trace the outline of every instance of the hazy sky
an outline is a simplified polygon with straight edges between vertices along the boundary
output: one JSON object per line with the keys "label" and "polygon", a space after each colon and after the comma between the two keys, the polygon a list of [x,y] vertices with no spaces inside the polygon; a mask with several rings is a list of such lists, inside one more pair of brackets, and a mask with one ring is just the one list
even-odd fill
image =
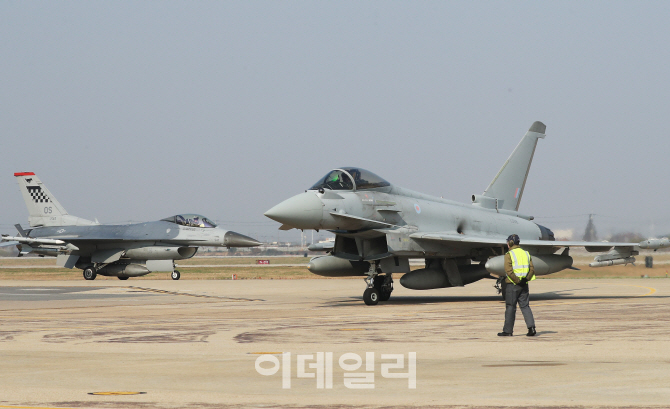
{"label": "hazy sky", "polygon": [[670,111],[670,2],[562,1],[321,2],[27,1],[0,1],[0,232],[14,234],[13,223],[27,224],[27,212],[12,173],[33,170],[71,214],[104,222],[147,221],[187,212],[202,213],[230,229],[264,240],[299,240],[297,231],[278,232],[279,224],[264,217],[263,212],[279,202],[308,188],[334,166],[363,166],[400,186],[467,203],[472,193],[482,193],[533,121],[542,120],[547,126],[547,138],[539,142],[520,209],[554,230],[574,228],[580,237],[589,213],[595,213],[599,234],[633,230],[649,235],[670,233],[669,193],[666,171],[670,143],[666,129]]}

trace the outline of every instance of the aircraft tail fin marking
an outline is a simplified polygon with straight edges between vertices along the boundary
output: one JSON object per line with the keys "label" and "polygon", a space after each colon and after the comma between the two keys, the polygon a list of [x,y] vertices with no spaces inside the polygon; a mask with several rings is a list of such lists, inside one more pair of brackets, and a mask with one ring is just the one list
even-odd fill
{"label": "aircraft tail fin marking", "polygon": [[542,122],[536,121],[532,125],[483,194],[485,196],[498,199],[498,208],[517,211],[522,197],[538,139],[545,138],[546,127]]}
{"label": "aircraft tail fin marking", "polygon": [[19,185],[24,200],[29,212],[29,223],[31,227],[54,226],[81,225],[88,225],[94,223],[87,220],[71,216],[67,212],[36,175],[32,172],[20,172],[14,174]]}

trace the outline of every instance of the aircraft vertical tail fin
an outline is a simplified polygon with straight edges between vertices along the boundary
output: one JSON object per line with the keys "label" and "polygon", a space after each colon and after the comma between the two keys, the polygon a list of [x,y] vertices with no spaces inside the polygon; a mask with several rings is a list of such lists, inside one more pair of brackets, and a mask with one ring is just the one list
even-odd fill
{"label": "aircraft vertical tail fin", "polygon": [[521,200],[536,147],[538,139],[545,138],[546,125],[536,120],[532,125],[483,194],[483,196],[498,199],[498,208],[503,209],[517,211]]}
{"label": "aircraft vertical tail fin", "polygon": [[88,225],[95,224],[94,222],[69,215],[67,212],[35,174],[31,172],[14,173],[19,186],[24,200],[29,212],[29,223],[31,227],[57,226],[78,225]]}

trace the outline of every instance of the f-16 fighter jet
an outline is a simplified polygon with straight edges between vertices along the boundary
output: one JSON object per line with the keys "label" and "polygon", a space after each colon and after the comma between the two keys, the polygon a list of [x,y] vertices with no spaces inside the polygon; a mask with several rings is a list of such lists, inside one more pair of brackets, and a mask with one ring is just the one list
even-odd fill
{"label": "f-16 fighter jet", "polygon": [[[638,253],[637,244],[626,243],[555,241],[553,231],[533,222],[533,217],[518,211],[537,142],[545,136],[546,125],[536,121],[526,134],[485,191],[480,195],[472,195],[470,204],[464,204],[416,192],[393,185],[375,174],[362,168],[344,167],[330,171],[308,190],[280,203],[266,212],[266,216],[282,224],[281,229],[326,229],[336,234],[334,245],[316,245],[313,249],[327,251],[331,254],[313,258],[307,266],[312,273],[325,276],[364,276],[367,284],[363,299],[368,306],[388,300],[393,289],[392,273],[404,273],[399,282],[407,288],[419,290],[461,286],[486,278],[504,277],[504,255],[506,251],[506,238],[511,234],[519,235],[523,249],[531,252],[536,275],[548,275],[573,266],[568,247],[579,246],[590,252],[608,252],[596,257],[592,267],[632,263]],[[426,267],[410,272],[409,259],[424,258]],[[667,241],[651,244],[663,247],[670,245]],[[498,280],[500,286],[504,287],[504,280]]]}
{"label": "f-16 fighter jet", "polygon": [[188,259],[195,255],[199,246],[246,247],[259,246],[261,242],[246,236],[220,228],[208,218],[195,214],[182,214],[151,222],[123,225],[102,225],[95,221],[86,220],[68,214],[65,210],[33,172],[14,173],[29,211],[29,222],[31,229],[25,230],[17,224],[19,235],[15,237],[3,236],[0,247],[17,246],[20,255],[33,253],[43,256],[56,256],[58,265],[67,268],[75,267],[83,270],[85,280],[94,280],[96,275],[115,276],[122,280],[155,272],[170,272],[173,280],[180,279],[180,272],[175,269],[174,260]]}

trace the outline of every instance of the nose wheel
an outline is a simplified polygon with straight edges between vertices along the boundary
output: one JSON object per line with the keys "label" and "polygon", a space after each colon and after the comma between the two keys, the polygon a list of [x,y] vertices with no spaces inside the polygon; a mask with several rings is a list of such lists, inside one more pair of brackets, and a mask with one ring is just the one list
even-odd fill
{"label": "nose wheel", "polygon": [[368,288],[365,291],[363,295],[363,299],[366,305],[376,305],[380,301],[385,301],[389,300],[393,289],[393,280],[391,274],[379,275],[380,271],[375,263],[371,263],[370,270],[365,280]]}
{"label": "nose wheel", "polygon": [[377,289],[373,287],[374,288],[367,288],[364,293],[363,298],[366,305],[377,305],[380,299],[380,295]]}
{"label": "nose wheel", "polygon": [[174,280],[179,280],[180,278],[180,272],[178,270],[174,270],[171,274],[171,278]]}

